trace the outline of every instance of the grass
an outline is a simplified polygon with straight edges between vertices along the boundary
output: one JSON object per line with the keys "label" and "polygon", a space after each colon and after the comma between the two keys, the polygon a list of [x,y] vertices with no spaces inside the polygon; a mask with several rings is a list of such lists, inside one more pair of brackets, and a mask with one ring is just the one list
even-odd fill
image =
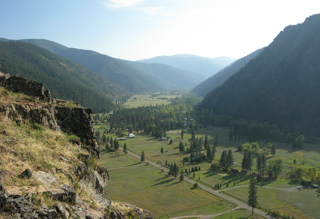
{"label": "grass", "polygon": [[[271,209],[274,211],[278,211],[282,214],[293,216],[296,218],[305,218],[314,217],[319,214],[317,213],[320,202],[319,198],[315,198],[314,191],[310,190],[306,190],[298,191],[300,190],[295,190],[291,192],[277,190],[258,187],[258,201],[260,208],[265,209]],[[236,188],[231,190],[222,191],[226,194],[243,202],[246,203],[248,199],[248,187],[244,187],[240,188]],[[313,196],[312,200],[309,199]]]}
{"label": "grass", "polygon": [[176,98],[177,97],[182,96],[180,95],[176,95],[164,94],[153,97],[151,96],[153,95],[145,94],[146,95],[141,94],[139,95],[135,95],[130,98],[123,106],[123,107],[128,108],[135,108],[144,106],[148,106],[165,105],[171,104],[171,100]]}
{"label": "grass", "polygon": [[237,209],[235,210],[213,218],[218,219],[225,219],[236,218],[240,218],[244,219],[247,218],[257,219],[264,218],[256,214],[252,215],[251,213],[252,212],[245,209]]}
{"label": "grass", "polygon": [[[230,204],[200,189],[191,190],[191,184],[185,182],[181,182],[177,179],[168,176],[161,171],[148,165],[135,165],[124,168],[113,170],[109,170],[110,181],[106,189],[109,198],[116,201],[132,203],[142,208],[147,209],[151,212],[154,217],[165,217],[180,212],[180,215],[185,215],[190,213],[186,210],[192,209],[196,212],[198,208],[207,209],[205,213],[211,214],[213,212],[219,213],[230,209]],[[120,155],[125,156],[126,164],[121,163],[121,159],[117,156],[108,153],[103,155],[104,161],[106,164],[110,160],[115,159],[111,163],[119,162],[118,166],[123,166],[132,164],[136,164],[137,161],[127,155]],[[132,162],[128,161],[127,158],[132,159]]]}
{"label": "grass", "polygon": [[[214,173],[209,170],[210,164],[206,162],[199,164],[187,164],[183,167],[181,162],[184,156],[190,156],[187,154],[182,154],[178,152],[178,145],[180,141],[187,144],[186,148],[190,145],[188,141],[190,134],[184,134],[184,139],[180,139],[180,134],[181,130],[173,130],[167,133],[174,141],[170,146],[169,141],[159,141],[149,136],[144,136],[136,135],[137,137],[133,139],[127,139],[126,142],[129,150],[139,155],[142,150],[146,153],[146,158],[154,162],[164,164],[166,160],[170,163],[176,162],[182,168],[190,169],[195,166],[201,166],[201,171],[197,172],[194,180],[212,188],[218,183],[224,184],[221,189],[232,188],[239,186],[245,186],[249,185],[250,176],[233,175]],[[261,207],[275,210],[285,214],[293,216],[297,218],[315,217],[319,211],[316,207],[319,203],[315,189],[301,193],[296,192],[292,193],[273,189],[259,188],[260,203]],[[319,156],[320,148],[316,143],[305,144],[303,150],[297,150],[287,144],[276,142],[270,142],[277,147],[275,156],[270,155],[270,151],[267,148],[267,142],[258,142],[261,149],[269,153],[267,156],[268,160],[279,158],[283,160],[284,169],[281,175],[275,181],[266,179],[259,185],[277,188],[290,188],[297,185],[290,184],[290,179],[286,179],[288,174],[295,158],[297,162],[296,166],[300,166],[305,168],[314,167],[320,168],[320,161]],[[196,137],[204,137],[207,133],[211,146],[216,133],[219,137],[219,146],[217,150],[214,162],[218,163],[223,150],[232,150],[236,164],[233,168],[240,170],[243,154],[237,151],[237,146],[246,142],[244,141],[234,141],[230,142],[228,138],[229,133],[228,129],[220,127],[212,127],[214,128],[199,129],[196,133]],[[244,187],[223,191],[230,195],[245,202],[248,195],[247,191],[249,187]],[[165,153],[161,154],[160,150],[163,146]],[[193,179],[193,174],[186,176]],[[308,204],[311,199],[313,204]],[[295,200],[305,200],[301,202]],[[255,171],[255,165],[252,170]],[[225,184],[229,184],[228,188]]]}

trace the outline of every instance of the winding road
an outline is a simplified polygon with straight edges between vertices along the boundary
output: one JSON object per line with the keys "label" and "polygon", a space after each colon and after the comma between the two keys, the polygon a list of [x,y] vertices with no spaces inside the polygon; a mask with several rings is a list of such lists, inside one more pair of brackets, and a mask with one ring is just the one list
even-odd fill
{"label": "winding road", "polygon": [[[252,208],[245,204],[237,200],[223,194],[208,187],[201,184],[199,184],[199,187],[204,190],[223,199],[224,199],[239,206],[238,208],[243,208],[247,209],[251,211],[252,209]],[[146,158],[144,162],[157,168],[165,172],[169,172],[170,171],[166,168],[147,159]],[[274,218],[269,215],[257,209],[256,209],[253,211],[257,214],[266,218]],[[141,159],[140,155],[135,154],[129,151],[128,150],[128,155],[129,155],[139,160]],[[194,184],[197,182],[186,177],[183,180],[193,185]],[[201,218],[205,218],[204,214],[203,216],[202,214]]]}

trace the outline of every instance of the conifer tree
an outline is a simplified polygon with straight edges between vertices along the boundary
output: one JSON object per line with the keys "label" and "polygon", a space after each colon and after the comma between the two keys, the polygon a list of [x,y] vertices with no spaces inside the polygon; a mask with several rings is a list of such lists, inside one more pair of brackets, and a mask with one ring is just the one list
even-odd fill
{"label": "conifer tree", "polygon": [[126,155],[128,151],[127,152],[127,147],[126,143],[124,143],[123,150],[123,151]]}
{"label": "conifer tree", "polygon": [[258,205],[257,197],[257,193],[256,180],[254,176],[253,175],[250,181],[249,189],[249,193],[248,206],[252,207],[252,216],[254,213],[254,207],[255,209]]}
{"label": "conifer tree", "polygon": [[180,177],[180,181],[183,181],[184,179],[184,175],[183,170],[181,170]]}
{"label": "conifer tree", "polygon": [[145,161],[145,155],[144,151],[142,151],[140,160],[143,161]]}
{"label": "conifer tree", "polygon": [[183,139],[184,135],[184,130],[182,128],[181,133],[181,139]]}
{"label": "conifer tree", "polygon": [[276,153],[276,149],[275,145],[272,145],[271,152],[272,155],[274,156]]}

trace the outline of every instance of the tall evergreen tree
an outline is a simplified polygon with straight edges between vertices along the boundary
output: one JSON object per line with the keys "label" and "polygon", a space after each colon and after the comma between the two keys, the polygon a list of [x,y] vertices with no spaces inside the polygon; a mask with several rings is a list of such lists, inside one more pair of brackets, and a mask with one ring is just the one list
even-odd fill
{"label": "tall evergreen tree", "polygon": [[145,161],[145,155],[144,151],[142,151],[140,160],[143,161]]}
{"label": "tall evergreen tree", "polygon": [[164,150],[162,146],[161,149],[161,153],[164,153]]}
{"label": "tall evergreen tree", "polygon": [[181,141],[179,144],[179,152],[184,152],[185,150],[184,145]]}
{"label": "tall evergreen tree", "polygon": [[204,149],[207,149],[208,147],[208,137],[209,136],[205,135],[204,144]]}
{"label": "tall evergreen tree", "polygon": [[183,139],[184,135],[184,130],[182,128],[181,133],[181,139]]}
{"label": "tall evergreen tree", "polygon": [[227,157],[227,150],[224,150],[219,161],[219,164],[224,171],[227,171],[228,164]]}
{"label": "tall evergreen tree", "polygon": [[219,141],[218,136],[216,133],[214,141],[214,145],[212,146],[217,147],[218,147]]}
{"label": "tall evergreen tree", "polygon": [[126,155],[128,153],[127,148],[126,142],[125,144],[124,142],[123,151]]}
{"label": "tall evergreen tree", "polygon": [[274,156],[276,153],[276,149],[275,145],[272,145],[271,152],[272,155]]}
{"label": "tall evergreen tree", "polygon": [[261,155],[261,174],[262,176],[265,175],[265,174],[267,170],[267,165],[266,154],[263,152]]}
{"label": "tall evergreen tree", "polygon": [[229,149],[227,155],[227,159],[226,157],[227,161],[227,169],[233,165],[234,164],[234,160],[231,149]]}
{"label": "tall evergreen tree", "polygon": [[184,179],[184,174],[183,170],[181,170],[180,177],[180,181],[183,181]]}
{"label": "tall evergreen tree", "polygon": [[254,207],[255,209],[258,205],[257,197],[257,193],[256,180],[254,176],[253,175],[250,181],[249,189],[249,193],[248,206],[252,207],[252,216],[254,213]]}

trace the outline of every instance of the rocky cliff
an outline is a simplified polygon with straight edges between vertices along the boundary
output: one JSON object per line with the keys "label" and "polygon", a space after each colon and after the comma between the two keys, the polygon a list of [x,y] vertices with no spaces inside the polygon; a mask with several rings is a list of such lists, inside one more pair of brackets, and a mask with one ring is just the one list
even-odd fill
{"label": "rocky cliff", "polygon": [[129,215],[134,218],[151,218],[149,213],[130,205],[126,211],[121,211],[112,207],[104,188],[108,184],[109,176],[107,169],[98,165],[95,160],[99,158],[99,146],[96,144],[91,110],[84,108],[72,101],[56,100],[50,98],[50,92],[40,83],[30,81],[23,78],[0,75],[0,153],[2,158],[0,162],[0,218],[97,218],[124,218]]}

